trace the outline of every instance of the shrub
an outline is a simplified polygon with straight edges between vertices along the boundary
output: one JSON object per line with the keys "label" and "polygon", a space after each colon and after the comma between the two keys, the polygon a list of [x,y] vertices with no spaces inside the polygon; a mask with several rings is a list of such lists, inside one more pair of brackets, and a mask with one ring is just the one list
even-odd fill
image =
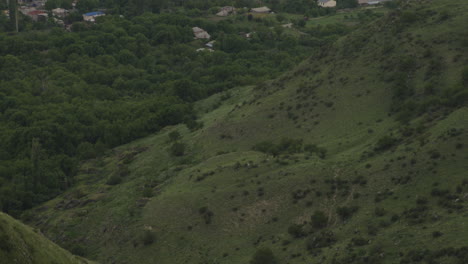
{"label": "shrub", "polygon": [[294,237],[297,238],[303,237],[305,234],[302,228],[302,225],[294,224],[293,224],[289,226],[288,231],[289,234]]}
{"label": "shrub", "polygon": [[275,264],[278,262],[277,261],[271,249],[267,248],[260,248],[262,249],[258,249],[254,254],[250,262],[250,264]]}
{"label": "shrub", "polygon": [[386,210],[385,209],[380,207],[376,207],[374,211],[375,215],[379,217],[384,216],[386,214]]}
{"label": "shrub", "polygon": [[323,211],[315,211],[313,215],[311,217],[311,223],[314,228],[320,229],[325,228],[328,224],[328,218]]}
{"label": "shrub", "polygon": [[298,139],[282,138],[278,146],[279,151],[282,152],[286,152],[291,154],[294,153],[298,153],[302,151],[303,140],[302,139]]}
{"label": "shrub", "polygon": [[214,215],[215,214],[206,207],[201,207],[199,210],[199,214],[202,215],[203,218],[205,222],[205,224],[210,224]]}
{"label": "shrub", "polygon": [[380,138],[376,144],[375,148],[373,149],[376,151],[384,151],[389,149],[395,145],[396,145],[398,141],[399,140],[391,136],[385,136],[381,138]]}
{"label": "shrub", "polygon": [[336,236],[335,235],[332,231],[322,231],[308,238],[306,242],[306,247],[310,252],[311,250],[321,248],[333,245],[337,240]]}
{"label": "shrub", "polygon": [[280,154],[277,148],[273,142],[269,141],[263,141],[253,146],[253,150],[271,154],[274,155]]}
{"label": "shrub", "polygon": [[341,217],[342,220],[345,220],[351,218],[354,213],[357,212],[358,208],[357,206],[352,206],[348,207],[344,206],[342,207],[338,207],[336,210],[337,214]]}
{"label": "shrub", "polygon": [[368,240],[364,238],[360,237],[356,237],[358,238],[353,238],[351,241],[353,245],[358,246],[364,246],[368,244]]}
{"label": "shrub", "polygon": [[326,155],[327,151],[327,149],[322,147],[318,147],[317,145],[313,144],[308,144],[304,146],[304,150],[307,152],[314,153],[316,153],[319,158],[324,159]]}
{"label": "shrub", "polygon": [[141,239],[144,245],[149,245],[153,243],[154,243],[155,237],[155,236],[153,232],[149,230],[145,230],[142,235]]}
{"label": "shrub", "polygon": [[183,156],[185,153],[186,148],[186,144],[177,142],[173,144],[170,149],[170,153],[175,156]]}
{"label": "shrub", "polygon": [[108,179],[106,183],[108,185],[116,185],[122,182],[122,179],[119,174],[115,173],[111,175]]}
{"label": "shrub", "polygon": [[1,251],[10,252],[13,248],[12,244],[10,243],[10,239],[7,235],[3,234],[0,237],[0,249]]}
{"label": "shrub", "polygon": [[153,196],[153,189],[150,187],[146,187],[144,188],[142,193],[143,197],[147,197],[148,198]]}
{"label": "shrub", "polygon": [[178,140],[181,139],[181,136],[179,132],[178,131],[174,131],[170,133],[169,134],[168,136],[170,141],[173,142]]}

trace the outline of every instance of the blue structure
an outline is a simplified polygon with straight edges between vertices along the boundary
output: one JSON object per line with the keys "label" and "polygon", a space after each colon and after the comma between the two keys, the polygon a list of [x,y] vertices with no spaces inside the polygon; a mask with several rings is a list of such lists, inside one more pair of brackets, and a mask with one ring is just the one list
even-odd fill
{"label": "blue structure", "polygon": [[99,11],[94,11],[96,12],[91,12],[83,14],[86,16],[96,16],[103,15],[106,13]]}

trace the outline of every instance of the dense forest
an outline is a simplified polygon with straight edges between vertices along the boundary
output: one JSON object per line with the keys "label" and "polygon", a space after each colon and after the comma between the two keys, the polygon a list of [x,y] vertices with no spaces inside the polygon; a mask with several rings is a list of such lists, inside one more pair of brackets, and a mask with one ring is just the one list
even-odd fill
{"label": "dense forest", "polygon": [[[79,10],[87,11],[103,4],[117,14],[100,17],[96,24],[74,22],[69,32],[50,21],[34,23],[26,17],[20,17],[20,34],[0,33],[0,207],[3,211],[14,214],[56,195],[71,185],[80,161],[98,156],[107,149],[153,133],[165,126],[184,122],[191,129],[198,129],[203,124],[196,123],[192,103],[211,94],[228,91],[231,87],[258,83],[290,68],[317,49],[330,43],[339,36],[348,32],[349,28],[342,25],[303,28],[300,34],[288,32],[280,25],[286,18],[279,16],[250,19],[246,13],[217,22],[193,16],[198,10],[229,3],[206,1],[170,2],[181,7],[174,13],[142,13],[143,10],[159,11],[168,7],[169,1],[100,3],[91,1],[80,1]],[[216,41],[214,50],[197,51],[206,41],[194,40],[192,30],[195,25],[207,30]],[[2,31],[12,30],[11,22],[2,14],[0,21]],[[295,0],[281,7],[291,11]],[[49,4],[49,8],[63,5],[57,1]],[[250,39],[243,36],[248,32],[253,32]],[[122,7],[128,7],[124,13],[117,10]],[[236,4],[250,6],[249,2]],[[117,13],[123,13],[130,16],[122,16]]]}

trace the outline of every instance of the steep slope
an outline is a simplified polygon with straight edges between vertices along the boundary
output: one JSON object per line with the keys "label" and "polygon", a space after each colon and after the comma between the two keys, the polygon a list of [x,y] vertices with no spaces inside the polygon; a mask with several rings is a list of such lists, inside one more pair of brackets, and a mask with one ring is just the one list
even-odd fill
{"label": "steep slope", "polygon": [[468,160],[466,145],[468,141],[467,72],[467,37],[468,7],[463,0],[455,0],[447,1],[412,1],[384,18],[323,49],[289,73],[255,87],[241,87],[197,103],[204,127],[192,132],[181,126],[167,128],[158,134],[118,148],[104,157],[83,164],[76,186],[69,192],[26,214],[24,219],[40,228],[54,241],[71,250],[106,263],[247,263],[258,248],[270,248],[280,263],[420,263],[432,261],[447,263],[467,263],[467,241]]}
{"label": "steep slope", "polygon": [[0,213],[0,264],[36,264],[50,263],[65,264],[79,264],[94,263],[73,255],[46,239],[42,234],[34,232],[31,228],[21,223],[9,216],[3,213]]}

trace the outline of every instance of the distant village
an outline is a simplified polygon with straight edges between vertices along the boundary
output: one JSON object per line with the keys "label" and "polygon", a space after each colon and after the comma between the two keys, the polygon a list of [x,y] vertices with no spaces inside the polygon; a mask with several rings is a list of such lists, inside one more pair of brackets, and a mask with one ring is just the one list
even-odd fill
{"label": "distant village", "polygon": [[[194,39],[203,39],[210,42],[205,43],[205,48],[200,48],[196,50],[197,52],[206,51],[213,52],[214,44],[217,41],[213,40],[209,41],[211,37],[209,33],[203,29],[198,27],[193,27],[192,30],[194,35]],[[237,14],[237,9],[232,6],[224,6],[226,7],[221,7],[218,13],[216,13],[216,16],[224,17]],[[250,14],[275,14],[268,6],[264,6],[262,7],[252,8],[248,10]],[[381,4],[388,1],[393,1],[391,0],[358,0],[359,6],[369,6]],[[317,3],[320,6],[324,8],[332,8],[336,7],[336,0],[318,0]],[[250,38],[254,32],[251,32],[242,34],[244,38]],[[291,23],[288,23],[281,26],[286,28],[290,28],[294,25]]]}
{"label": "distant village", "polygon": [[[54,22],[65,27],[65,28],[70,29],[70,25],[65,22],[65,18],[72,12],[77,12],[79,11],[75,8],[78,0],[74,0],[72,3],[72,9],[56,8],[49,11],[45,9],[45,7],[47,0],[18,0],[19,7],[18,11],[24,15],[29,17],[36,22],[46,21],[50,18],[53,18]],[[97,17],[106,15],[104,9],[99,11],[95,11],[82,14],[83,21],[94,23]],[[231,6],[220,7],[220,11],[216,13],[216,16],[224,17],[237,14],[237,10],[235,7]],[[210,34],[201,28],[197,27],[193,27],[194,39],[203,39],[210,40]],[[262,7],[252,8],[247,11],[251,14],[272,14],[274,13],[267,5]],[[361,6],[366,6],[377,5],[390,0],[358,0],[358,4]],[[332,8],[336,7],[336,0],[318,0],[317,4],[324,8]],[[214,40],[206,44],[208,50],[212,51]],[[9,16],[9,10],[3,10],[3,13],[7,16]],[[290,28],[293,24],[287,24],[282,26]],[[249,38],[252,33],[246,33],[245,37]],[[204,49],[199,49],[199,51],[206,50]]]}
{"label": "distant village", "polygon": [[[54,22],[65,27],[69,29],[69,25],[66,24],[65,19],[71,12],[77,12],[79,11],[75,8],[78,0],[74,0],[72,3],[72,9],[56,8],[49,11],[45,7],[47,0],[18,0],[18,12],[26,16],[30,17],[33,21],[38,22],[44,22],[51,18],[55,21]],[[83,20],[84,21],[90,22],[94,23],[97,17],[106,15],[104,11],[95,11],[82,14]],[[9,10],[3,10],[3,13],[9,18]]]}

